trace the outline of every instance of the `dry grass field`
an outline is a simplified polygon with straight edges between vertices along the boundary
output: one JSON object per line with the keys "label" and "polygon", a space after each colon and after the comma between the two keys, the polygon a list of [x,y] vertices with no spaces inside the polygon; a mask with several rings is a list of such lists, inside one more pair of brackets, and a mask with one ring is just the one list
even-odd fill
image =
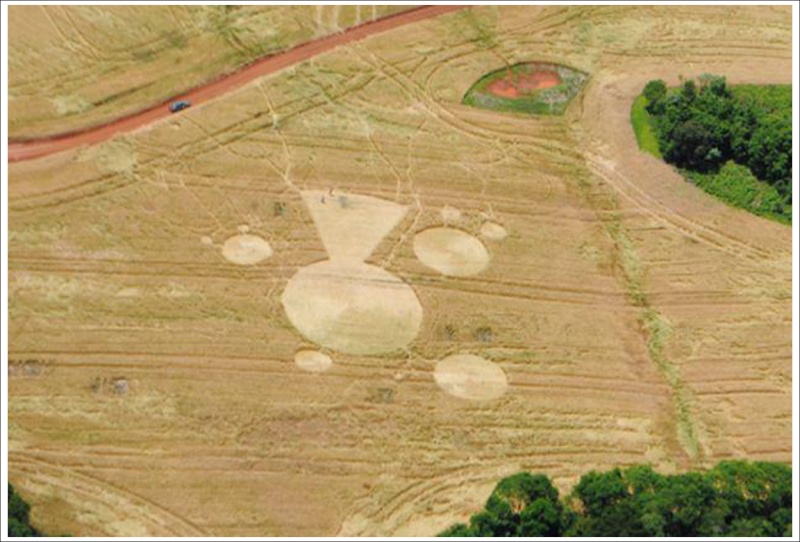
{"label": "dry grass field", "polygon": [[[727,207],[684,181],[671,167],[638,150],[629,121],[630,104],[648,80],[719,72],[735,83],[791,82],[791,10],[787,7],[512,7],[467,9],[353,43],[145,129],[97,146],[9,166],[9,389],[10,475],[44,531],[88,535],[432,535],[478,509],[499,477],[523,469],[548,473],[564,490],[588,470],[648,462],[664,473],[706,466],[726,458],[791,461],[791,228]],[[461,105],[463,95],[477,79],[501,66],[526,60],[571,65],[590,77],[563,117],[502,114]]]}
{"label": "dry grass field", "polygon": [[9,7],[9,137],[25,139],[86,128],[164,101],[178,93],[260,57],[327,34],[407,8],[402,6],[61,6],[23,6]]}

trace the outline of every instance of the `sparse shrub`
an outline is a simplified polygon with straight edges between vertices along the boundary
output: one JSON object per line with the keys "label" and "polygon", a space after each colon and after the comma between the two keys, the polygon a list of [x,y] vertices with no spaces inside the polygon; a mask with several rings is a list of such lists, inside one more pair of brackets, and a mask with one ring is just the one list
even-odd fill
{"label": "sparse shrub", "polygon": [[480,327],[475,330],[474,335],[476,340],[480,342],[486,343],[490,343],[493,338],[493,332],[492,328],[484,326],[485,327]]}

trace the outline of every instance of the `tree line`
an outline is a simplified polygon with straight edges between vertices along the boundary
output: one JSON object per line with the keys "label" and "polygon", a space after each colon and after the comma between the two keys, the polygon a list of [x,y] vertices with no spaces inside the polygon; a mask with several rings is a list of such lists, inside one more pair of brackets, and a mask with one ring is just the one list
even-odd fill
{"label": "tree line", "polygon": [[482,510],[471,517],[468,523],[455,524],[438,535],[444,537],[555,537],[565,536],[588,537],[688,537],[703,536],[770,537],[792,535],[792,470],[788,465],[766,462],[724,461],[708,471],[669,475],[659,474],[647,465],[585,474],[563,500],[549,478],[542,474],[520,473],[500,480]]}
{"label": "tree line", "polygon": [[738,92],[727,85],[724,77],[706,74],[696,80],[686,79],[678,89],[668,89],[664,80],[654,80],[647,83],[643,92],[647,101],[646,110],[652,117],[660,148],[665,160],[681,168],[700,173],[716,172],[729,161],[745,166],[759,179],[774,187],[785,202],[791,206],[792,142],[791,90],[774,86],[752,87],[749,92]]}

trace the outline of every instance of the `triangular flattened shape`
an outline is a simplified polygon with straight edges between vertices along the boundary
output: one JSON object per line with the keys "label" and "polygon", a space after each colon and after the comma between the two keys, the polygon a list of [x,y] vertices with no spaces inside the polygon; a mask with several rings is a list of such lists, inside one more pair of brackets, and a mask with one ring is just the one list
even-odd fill
{"label": "triangular flattened shape", "polygon": [[336,191],[314,190],[303,190],[301,194],[306,205],[319,232],[322,241],[331,259],[350,259],[360,261],[365,261],[384,237],[389,234],[409,210],[406,206],[375,197]]}

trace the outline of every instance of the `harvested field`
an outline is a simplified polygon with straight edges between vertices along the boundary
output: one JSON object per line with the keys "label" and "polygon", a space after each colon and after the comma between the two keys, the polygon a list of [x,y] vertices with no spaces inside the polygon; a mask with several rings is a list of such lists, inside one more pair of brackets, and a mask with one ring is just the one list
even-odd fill
{"label": "harvested field", "polygon": [[[736,83],[789,83],[791,76],[791,8],[771,6],[503,6],[466,9],[349,44],[117,140],[9,166],[9,474],[46,532],[218,536],[431,535],[477,511],[499,478],[522,469],[548,473],[563,490],[588,470],[648,462],[661,472],[677,472],[731,458],[792,460],[791,229],[715,201],[654,157],[639,151],[628,119],[632,101],[653,77],[677,85],[679,75],[720,72]],[[477,79],[500,67],[531,61],[573,66],[590,77],[562,116],[511,115],[464,105],[461,100]],[[490,257],[477,274],[449,275],[420,258],[414,246],[426,232],[452,230],[480,244]],[[227,261],[221,249],[233,235],[264,238],[273,254],[250,266]],[[437,365],[452,358],[473,360],[438,377],[455,396],[437,384]],[[444,255],[452,243],[432,243]]]}
{"label": "harvested field", "polygon": [[405,6],[224,6],[32,6],[16,5],[9,8],[9,138],[36,137],[81,129],[99,124],[164,101],[179,93],[261,57],[331,33],[409,8]]}

